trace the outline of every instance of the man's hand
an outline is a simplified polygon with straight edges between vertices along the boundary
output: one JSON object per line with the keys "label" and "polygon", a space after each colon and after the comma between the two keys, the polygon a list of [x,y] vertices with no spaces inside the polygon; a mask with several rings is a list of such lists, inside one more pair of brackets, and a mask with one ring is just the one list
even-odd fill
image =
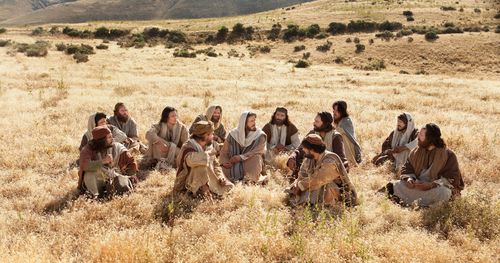
{"label": "man's hand", "polygon": [[291,170],[295,170],[296,166],[296,160],[294,159],[289,159],[287,163],[287,167]]}
{"label": "man's hand", "polygon": [[113,159],[111,154],[107,154],[102,160],[102,162],[104,165],[112,163]]}
{"label": "man's hand", "polygon": [[276,153],[279,153],[285,150],[285,146],[281,144],[277,144],[279,145],[276,145],[274,149]]}
{"label": "man's hand", "polygon": [[233,165],[232,163],[228,162],[223,164],[222,163],[222,167],[226,168],[227,169],[231,169]]}
{"label": "man's hand", "polygon": [[415,189],[422,191],[427,191],[435,187],[435,183],[431,182],[415,182],[414,185]]}
{"label": "man's hand", "polygon": [[160,146],[160,151],[163,153],[168,153],[169,149],[169,145],[165,144],[166,143],[159,142]]}
{"label": "man's hand", "polygon": [[405,180],[405,185],[406,187],[411,189],[415,188],[415,181],[413,179],[409,178]]}
{"label": "man's hand", "polygon": [[234,155],[236,156],[231,157],[229,161],[233,164],[240,162],[241,162],[242,159],[241,158],[239,155]]}
{"label": "man's hand", "polygon": [[225,177],[220,177],[218,180],[218,181],[220,185],[224,185],[228,182],[227,181]]}

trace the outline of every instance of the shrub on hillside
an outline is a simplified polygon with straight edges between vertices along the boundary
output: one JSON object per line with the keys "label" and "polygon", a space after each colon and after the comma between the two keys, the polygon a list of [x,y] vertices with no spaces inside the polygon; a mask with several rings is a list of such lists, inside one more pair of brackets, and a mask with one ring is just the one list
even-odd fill
{"label": "shrub on hillside", "polygon": [[335,22],[331,22],[333,23],[330,23],[328,28],[326,31],[331,34],[334,35],[341,34],[345,33],[347,29],[347,25],[342,23]]}

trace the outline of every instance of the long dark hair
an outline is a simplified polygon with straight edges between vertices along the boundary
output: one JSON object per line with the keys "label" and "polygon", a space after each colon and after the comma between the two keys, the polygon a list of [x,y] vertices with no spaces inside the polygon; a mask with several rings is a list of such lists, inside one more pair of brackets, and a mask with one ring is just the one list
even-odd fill
{"label": "long dark hair", "polygon": [[332,106],[332,110],[336,105],[337,107],[337,109],[340,113],[343,119],[344,118],[349,116],[349,115],[347,111],[347,103],[345,101],[341,100],[337,101],[335,101]]}
{"label": "long dark hair", "polygon": [[433,145],[437,147],[438,148],[442,148],[446,147],[446,143],[444,141],[441,137],[441,133],[440,129],[437,125],[433,123],[429,123],[428,125],[427,123],[425,127],[426,131],[425,136],[428,143]]}
{"label": "long dark hair", "polygon": [[324,111],[326,112],[319,112],[318,111],[317,116],[319,116],[323,124],[321,128],[320,126],[320,131],[327,132],[328,132],[334,129],[333,125],[332,124],[334,120],[332,114],[328,112]]}
{"label": "long dark hair", "polygon": [[292,123],[291,122],[289,118],[288,111],[287,109],[282,107],[278,107],[273,114],[270,122],[271,124],[275,124],[275,116],[277,112],[281,112],[285,113],[285,117],[286,116],[283,124],[286,126],[288,126]]}
{"label": "long dark hair", "polygon": [[169,114],[172,112],[176,112],[177,110],[175,108],[168,106],[164,108],[162,112],[160,122],[159,120],[160,125],[162,123],[166,123],[168,120]]}
{"label": "long dark hair", "polygon": [[105,150],[108,148],[109,148],[106,144],[106,137],[98,139],[94,139],[90,140],[88,144],[89,144],[90,148],[94,151],[100,152]]}

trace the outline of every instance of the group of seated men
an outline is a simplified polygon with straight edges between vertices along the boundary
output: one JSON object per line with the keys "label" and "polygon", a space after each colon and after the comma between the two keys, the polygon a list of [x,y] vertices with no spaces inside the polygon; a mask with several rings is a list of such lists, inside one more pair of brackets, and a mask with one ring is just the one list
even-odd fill
{"label": "group of seated men", "polygon": [[[293,182],[285,191],[289,196],[290,203],[294,205],[308,204],[329,206],[338,204],[354,206],[359,202],[355,188],[348,175],[349,171],[361,163],[361,148],[356,136],[353,123],[348,114],[346,101],[336,101],[332,106],[333,115],[328,111],[316,113],[312,128],[302,140],[298,130],[290,119],[288,110],[283,107],[276,108],[269,121],[260,129],[257,123],[257,115],[249,110],[241,113],[237,127],[227,132],[222,122],[222,107],[218,105],[210,106],[204,114],[198,115],[189,128],[179,120],[177,110],[172,107],[165,107],[158,123],[153,124],[146,134],[147,144],[143,144],[139,139],[136,121],[130,117],[127,107],[122,103],[115,104],[114,115],[109,118],[103,113],[96,113],[89,118],[88,129],[81,141],[80,149],[78,189],[94,197],[100,197],[132,191],[137,181],[138,165],[135,156],[143,153],[143,162],[150,168],[171,167],[177,169],[173,192],[178,193],[186,192],[201,197],[221,196],[231,190],[236,183],[265,184],[268,179],[266,166],[272,165],[277,156],[284,156]],[[378,166],[389,160],[400,179],[387,184],[384,189],[390,199],[401,204],[427,206],[437,202],[446,201],[458,195],[464,186],[455,154],[447,148],[441,136],[441,131],[437,125],[430,123],[418,130],[411,115],[405,112],[397,117],[397,127],[382,144],[382,151],[373,158],[372,163]]]}

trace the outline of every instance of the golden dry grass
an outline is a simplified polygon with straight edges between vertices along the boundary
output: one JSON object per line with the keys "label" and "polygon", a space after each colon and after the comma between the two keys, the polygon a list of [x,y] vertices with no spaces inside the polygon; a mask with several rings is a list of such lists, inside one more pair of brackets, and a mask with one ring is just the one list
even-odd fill
{"label": "golden dry grass", "polygon": [[[76,64],[71,57],[52,50],[46,58],[29,58],[21,54],[8,55],[5,48],[0,48],[0,140],[0,257],[7,262],[280,262],[288,261],[297,262],[498,262],[500,251],[499,153],[500,79],[494,73],[498,68],[498,48],[495,54],[494,45],[499,43],[497,33],[446,36],[439,40],[450,45],[433,45],[422,41],[409,48],[397,42],[383,43],[372,51],[388,62],[388,70],[380,72],[365,72],[327,62],[327,55],[315,54],[318,58],[309,69],[296,69],[287,61],[292,55],[293,44],[274,43],[272,53],[251,58],[245,46],[217,45],[216,50],[226,55],[231,48],[247,55],[243,58],[209,57],[200,56],[194,59],[173,58],[171,50],[160,47],[125,50],[111,43],[109,51],[98,51],[86,64]],[[265,123],[276,106],[287,105],[292,118],[303,135],[310,129],[316,111],[331,110],[331,103],[338,98],[347,100],[363,151],[364,163],[351,171],[350,176],[361,197],[362,204],[354,210],[333,214],[303,210],[293,211],[285,205],[283,190],[286,184],[281,171],[272,171],[270,184],[265,187],[239,186],[220,202],[200,202],[183,198],[172,203],[168,196],[173,186],[174,172],[152,172],[132,194],[101,203],[76,197],[77,170],[65,170],[78,155],[77,149],[88,116],[96,111],[110,112],[117,101],[125,102],[138,122],[142,139],[150,125],[158,120],[161,111],[167,104],[178,108],[181,120],[189,124],[210,102],[224,106],[224,121],[227,127],[235,127],[241,111],[251,109],[257,112],[260,126]],[[457,153],[466,185],[462,200],[451,205],[425,210],[405,209],[391,203],[375,191],[392,178],[388,167],[375,168],[369,162],[395,124],[395,118],[402,110],[412,113],[419,126],[432,121],[440,125],[447,143]],[[466,68],[458,74],[441,62],[431,66],[431,75],[397,75],[400,67],[390,64],[398,61],[406,48],[411,60],[416,48],[424,48],[427,44],[437,55],[450,46],[462,55],[457,61]],[[7,38],[20,42],[35,42],[24,30],[7,32]],[[494,47],[468,56],[466,52],[488,42]],[[339,51],[346,36],[330,38],[338,43],[337,51],[354,58],[348,51]],[[53,42],[99,43],[91,40],[48,39]],[[480,62],[489,60],[488,69],[482,68]],[[305,45],[315,47],[314,39]],[[394,56],[387,54],[392,47]]]}

